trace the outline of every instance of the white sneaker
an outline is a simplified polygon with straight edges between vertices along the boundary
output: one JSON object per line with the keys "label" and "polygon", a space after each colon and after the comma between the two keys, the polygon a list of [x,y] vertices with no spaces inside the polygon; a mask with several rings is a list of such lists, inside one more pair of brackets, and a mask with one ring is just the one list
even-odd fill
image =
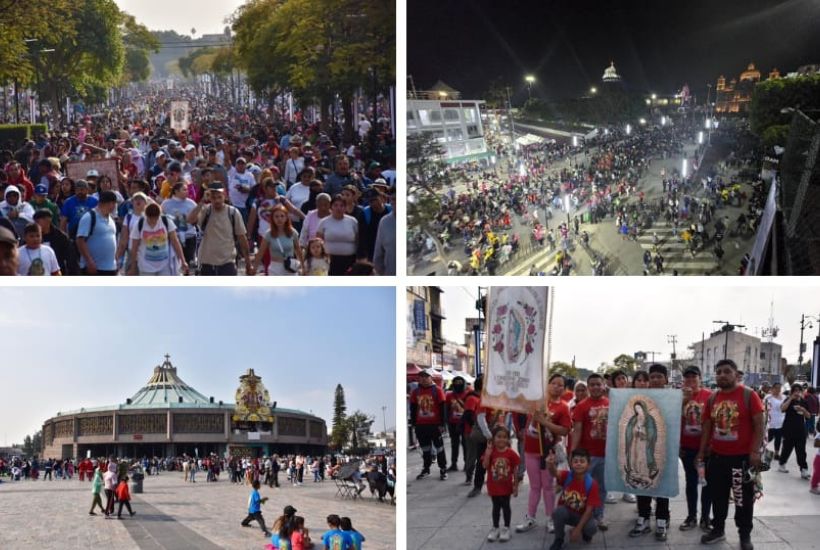
{"label": "white sneaker", "polygon": [[636,503],[636,497],[634,494],[624,493],[623,498],[624,501],[630,503]]}
{"label": "white sneaker", "polygon": [[548,533],[553,534],[555,531],[554,523],[552,519],[553,518],[548,518],[547,523],[547,525]]}
{"label": "white sneaker", "polygon": [[528,531],[532,529],[536,526],[536,521],[532,518],[525,514],[525,518],[523,523],[516,526],[515,528],[516,532],[524,532]]}
{"label": "white sneaker", "polygon": [[801,469],[801,478],[804,479],[810,479],[810,475],[808,469]]}
{"label": "white sneaker", "polygon": [[613,504],[617,502],[615,495],[611,493],[607,493],[605,501],[608,504]]}
{"label": "white sneaker", "polygon": [[779,465],[778,470],[776,471],[783,473],[789,473],[789,470],[784,466],[786,465]]}
{"label": "white sneaker", "polygon": [[498,540],[499,536],[499,529],[493,527],[487,537],[488,542],[495,542]]}
{"label": "white sneaker", "polygon": [[510,530],[509,527],[503,527],[500,529],[500,533],[498,539],[501,542],[506,542],[510,540],[511,536]]}

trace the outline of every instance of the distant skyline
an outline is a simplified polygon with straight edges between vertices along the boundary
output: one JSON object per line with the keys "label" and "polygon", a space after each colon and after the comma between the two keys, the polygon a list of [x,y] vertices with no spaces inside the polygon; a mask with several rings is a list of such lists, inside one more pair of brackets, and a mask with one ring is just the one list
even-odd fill
{"label": "distant skyline", "polygon": [[[639,288],[633,285],[584,285],[556,288],[551,361],[571,362],[574,355],[577,367],[594,370],[603,362],[610,363],[620,353],[631,355],[638,351],[655,351],[657,360],[669,361],[672,348],[667,335],[677,335],[677,355],[682,358],[693,356],[687,346],[700,341],[702,333],[707,337],[721,327],[711,322],[717,320],[746,325],[742,332],[760,337],[760,329],[769,326],[770,304],[774,300],[774,322],[780,330],[774,342],[781,345],[783,356],[792,364],[798,362],[801,314],[820,317],[820,287],[768,287],[762,288],[677,286],[671,289],[650,285]],[[462,343],[464,339],[464,318],[476,316],[475,301],[477,286],[465,287],[444,287],[443,306],[447,317],[443,323],[443,332],[446,339]],[[811,362],[812,344],[818,333],[818,323],[815,319],[803,335],[808,348],[802,361]]]}
{"label": "distant skyline", "polygon": [[167,352],[181,379],[204,395],[233,403],[240,376],[252,367],[262,380],[278,407],[303,410],[324,418],[331,429],[335,386],[340,382],[344,388],[348,415],[359,409],[375,417],[374,431],[384,430],[383,405],[388,431],[395,426],[395,289],[391,287],[278,287],[117,287],[35,288],[0,288],[0,330],[4,347],[0,364],[0,443],[11,445],[42,428],[42,422],[60,412],[90,407],[122,404],[146,383]]}
{"label": "distant skyline", "polygon": [[514,105],[522,103],[528,97],[524,75],[531,74],[536,77],[531,96],[547,100],[563,97],[577,97],[600,84],[604,70],[613,60],[628,89],[672,95],[687,83],[699,102],[704,102],[708,83],[714,83],[720,74],[734,79],[753,61],[764,79],[774,66],[784,74],[804,64],[820,63],[820,2],[813,0],[689,0],[685,2],[633,0],[602,2],[598,0],[575,0],[566,3],[553,0],[514,0],[503,4],[492,0],[408,2],[408,70],[418,89],[427,89],[440,79],[463,93],[462,98],[478,99],[494,80],[512,88]]}
{"label": "distant skyline", "polygon": [[196,39],[204,34],[222,34],[225,26],[230,24],[224,21],[240,6],[244,4],[247,0],[175,0],[171,3],[160,0],[115,0],[120,9],[132,15],[149,29],[153,31],[164,30],[173,30],[182,35],[190,35],[192,27],[196,29]]}

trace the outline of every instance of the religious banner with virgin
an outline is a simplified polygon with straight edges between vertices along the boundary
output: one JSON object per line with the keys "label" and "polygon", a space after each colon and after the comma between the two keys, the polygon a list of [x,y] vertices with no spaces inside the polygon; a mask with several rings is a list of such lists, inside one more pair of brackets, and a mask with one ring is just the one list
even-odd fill
{"label": "religious banner with virgin", "polygon": [[188,130],[190,114],[189,105],[188,101],[173,101],[171,104],[171,128],[178,132],[184,130]]}
{"label": "religious banner with virgin", "polygon": [[678,459],[680,444],[682,393],[679,389],[642,389],[610,389],[605,466],[605,481],[607,490],[646,496],[671,498],[678,495]]}
{"label": "religious banner with virgin", "polygon": [[548,338],[550,321],[551,299],[548,287],[490,287],[487,298],[487,333],[485,341],[486,368],[482,396],[482,406],[498,409],[527,413],[543,406],[546,398],[546,368],[549,363],[549,343]]}

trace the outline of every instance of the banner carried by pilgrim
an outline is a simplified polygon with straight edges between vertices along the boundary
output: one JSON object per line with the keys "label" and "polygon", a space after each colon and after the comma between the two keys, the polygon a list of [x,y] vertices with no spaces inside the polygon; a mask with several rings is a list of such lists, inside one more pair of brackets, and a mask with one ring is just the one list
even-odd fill
{"label": "banner carried by pilgrim", "polygon": [[605,468],[606,490],[646,496],[672,498],[678,495],[678,459],[681,423],[682,393],[679,389],[610,389]]}
{"label": "banner carried by pilgrim", "polygon": [[548,287],[491,287],[488,293],[487,302],[486,370],[482,396],[482,405],[497,409],[527,413],[542,407],[546,398],[546,387],[545,366],[549,364],[549,352],[550,296]]}
{"label": "banner carried by pilgrim", "polygon": [[173,101],[171,104],[171,128],[176,131],[188,130],[189,126],[190,113],[189,108],[189,101]]}

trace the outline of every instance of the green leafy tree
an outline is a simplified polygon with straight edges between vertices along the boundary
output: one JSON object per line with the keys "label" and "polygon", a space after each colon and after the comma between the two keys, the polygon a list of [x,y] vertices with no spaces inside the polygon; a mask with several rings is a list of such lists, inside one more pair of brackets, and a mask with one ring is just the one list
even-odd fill
{"label": "green leafy tree", "polygon": [[348,416],[346,422],[350,437],[350,449],[353,454],[365,454],[370,447],[367,441],[368,436],[375,419],[374,417],[359,410]]}
{"label": "green leafy tree", "polygon": [[347,420],[344,390],[341,384],[338,384],[335,391],[333,423],[330,440],[330,445],[336,449],[343,449],[349,439],[349,426]]}
{"label": "green leafy tree", "polygon": [[[784,113],[780,111],[787,108],[799,108],[805,111],[820,110],[820,75],[809,75],[792,78],[771,79],[758,83],[753,90],[749,113],[749,120],[752,132],[765,139],[766,135],[766,130],[773,126],[784,125],[788,124],[792,116],[790,112]],[[769,133],[768,138],[774,137]],[[782,146],[786,143],[777,143]]]}
{"label": "green leafy tree", "polygon": [[577,380],[578,374],[578,369],[569,363],[560,361],[556,361],[551,364],[549,371],[550,375],[555,374],[560,374],[566,377],[576,378]]}
{"label": "green leafy tree", "polygon": [[613,364],[615,369],[624,371],[627,375],[631,377],[636,370],[637,361],[633,356],[625,354],[620,354],[613,360]]}
{"label": "green leafy tree", "polygon": [[442,187],[449,185],[450,181],[444,158],[445,153],[442,145],[432,133],[426,132],[420,134],[407,136],[407,172],[410,178],[407,203],[408,215],[407,223],[409,228],[426,228],[438,212],[440,204],[439,193]]}
{"label": "green leafy tree", "polygon": [[156,37],[143,25],[137,22],[133,15],[122,13],[122,20],[121,31],[123,35],[123,43],[125,47],[125,64],[122,79],[122,83],[145,81],[151,73],[150,53],[160,53],[160,44]]}

